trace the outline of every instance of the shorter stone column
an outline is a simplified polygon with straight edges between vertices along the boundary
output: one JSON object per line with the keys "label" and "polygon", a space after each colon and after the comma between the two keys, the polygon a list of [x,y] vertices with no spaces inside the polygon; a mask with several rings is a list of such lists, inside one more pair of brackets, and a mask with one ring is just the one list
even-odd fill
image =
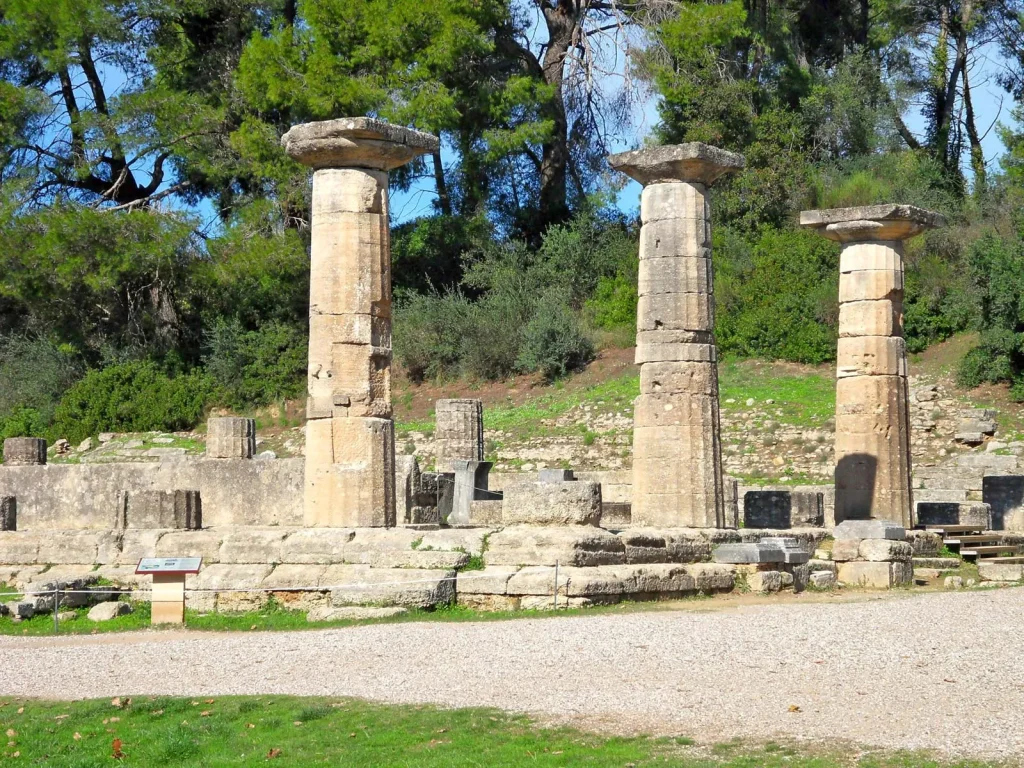
{"label": "shorter stone column", "polygon": [[256,443],[256,427],[254,419],[237,417],[209,418],[206,451],[207,458],[227,459],[234,458],[251,459],[255,453]]}
{"label": "shorter stone column", "polygon": [[484,461],[482,401],[477,399],[440,399],[435,402],[436,424],[435,438],[436,450],[436,468],[438,472],[455,472],[454,461]]}
{"label": "shorter stone column", "polygon": [[840,307],[837,364],[835,469],[835,522],[870,518],[894,522],[909,529],[913,524],[910,435],[906,348],[903,336],[903,241],[944,223],[940,215],[911,206],[886,204],[862,207],[802,212],[800,223],[825,237],[841,243],[839,294]]}
{"label": "shorter stone column", "polygon": [[9,466],[22,466],[43,465],[47,464],[47,445],[46,440],[40,438],[26,437],[6,438],[3,447],[4,465]]}

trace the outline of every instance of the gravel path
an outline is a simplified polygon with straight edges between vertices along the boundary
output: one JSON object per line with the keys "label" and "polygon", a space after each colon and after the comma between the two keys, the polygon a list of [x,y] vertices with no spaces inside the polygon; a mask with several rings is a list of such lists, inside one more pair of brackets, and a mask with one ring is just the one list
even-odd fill
{"label": "gravel path", "polygon": [[0,637],[0,695],[64,698],[157,694],[199,696],[266,693],[353,696],[395,702],[431,702],[452,706],[489,706],[528,712],[597,729],[685,735],[714,742],[735,736],[846,739],[874,746],[935,749],[980,756],[1024,755],[1024,639],[1024,588],[986,592],[948,593],[841,603],[814,602],[747,606],[715,611],[684,610],[471,623],[428,622],[304,632],[232,634],[169,632],[54,638]]}

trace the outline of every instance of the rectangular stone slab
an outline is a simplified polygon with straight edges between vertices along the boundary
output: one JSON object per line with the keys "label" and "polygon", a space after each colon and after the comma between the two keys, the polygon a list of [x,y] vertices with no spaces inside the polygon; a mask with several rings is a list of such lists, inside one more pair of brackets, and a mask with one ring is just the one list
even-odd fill
{"label": "rectangular stone slab", "polygon": [[905,343],[903,339],[885,336],[868,336],[863,337],[839,338],[837,353],[837,374],[839,378],[864,375],[894,375],[907,376]]}
{"label": "rectangular stone slab", "polygon": [[835,527],[833,534],[834,540],[888,539],[886,540],[904,541],[906,537],[906,529],[899,523],[883,520],[846,520]]}
{"label": "rectangular stone slab", "polygon": [[640,372],[640,390],[642,394],[656,394],[685,393],[695,395],[718,396],[717,366],[710,362],[668,362],[660,363],[652,362],[642,366]]}
{"label": "rectangular stone slab", "polygon": [[903,336],[903,313],[902,302],[885,299],[880,300],[847,302],[840,305],[839,324],[839,337],[880,336]]}
{"label": "rectangular stone slab", "polygon": [[885,269],[887,270],[868,270],[854,271],[841,274],[839,286],[839,302],[843,302],[888,299],[901,296],[904,289],[904,276],[902,271]]}
{"label": "rectangular stone slab", "polygon": [[638,296],[647,296],[668,293],[702,293],[709,294],[713,292],[713,276],[710,258],[702,256],[696,257],[683,256],[640,260],[638,274]]}
{"label": "rectangular stone slab", "polygon": [[710,220],[710,210],[706,188],[702,185],[696,185],[684,182],[654,184],[644,187],[641,194],[641,220],[645,223],[664,220],[674,220],[682,218]]}
{"label": "rectangular stone slab", "polygon": [[707,293],[663,293],[639,297],[637,312],[637,329],[641,331],[656,330],[682,330],[711,331],[714,325],[715,310],[714,297]]}
{"label": "rectangular stone slab", "polygon": [[710,221],[702,219],[677,218],[646,223],[641,227],[639,254],[640,260],[680,257],[699,257],[711,259],[711,242]]}

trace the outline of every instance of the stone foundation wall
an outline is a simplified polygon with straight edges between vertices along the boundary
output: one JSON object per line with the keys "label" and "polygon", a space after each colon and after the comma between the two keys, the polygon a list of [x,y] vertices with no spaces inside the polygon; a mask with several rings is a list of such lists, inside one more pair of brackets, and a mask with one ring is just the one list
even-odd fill
{"label": "stone foundation wall", "polygon": [[139,494],[154,491],[199,490],[202,501],[203,526],[302,526],[303,460],[235,461],[198,459],[140,463],[78,465],[70,464],[35,466],[0,466],[0,497],[15,497],[17,505],[17,527],[19,531],[44,529],[110,531],[117,527],[120,493]]}

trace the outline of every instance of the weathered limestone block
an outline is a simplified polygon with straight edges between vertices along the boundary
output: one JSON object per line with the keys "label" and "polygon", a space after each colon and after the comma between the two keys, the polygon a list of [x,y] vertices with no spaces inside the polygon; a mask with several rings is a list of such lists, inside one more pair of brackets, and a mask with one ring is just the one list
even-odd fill
{"label": "weathered limestone block", "polygon": [[[711,250],[710,219],[687,217],[678,218],[644,223],[641,229],[639,247],[639,257],[641,261],[683,258],[710,258]],[[698,185],[680,185],[698,189]]]}
{"label": "weathered limestone block", "polygon": [[837,539],[834,543],[831,552],[831,557],[833,561],[840,562],[851,561],[860,559],[860,546],[861,540],[851,539]]}
{"label": "weathered limestone block", "polygon": [[200,530],[196,531],[172,531],[165,533],[157,540],[154,554],[158,557],[202,557],[204,570],[208,564],[219,563],[221,545],[223,538],[223,533],[212,530]]}
{"label": "weathered limestone block", "polygon": [[290,531],[278,529],[237,529],[226,532],[220,549],[219,562],[224,563],[249,563],[276,564],[283,561],[282,546],[283,542]]}
{"label": "weathered limestone block", "polygon": [[859,337],[840,337],[837,349],[837,373],[839,378],[854,376],[907,376],[905,341],[900,337],[870,336]]}
{"label": "weathered limestone block", "polygon": [[45,439],[28,437],[5,438],[3,445],[3,457],[5,466],[22,466],[45,465],[47,461],[47,445]]}
{"label": "weathered limestone block", "polygon": [[853,561],[840,564],[838,570],[838,580],[846,584],[870,588],[886,589],[911,583],[913,570],[910,562],[881,562]]}
{"label": "weathered limestone block", "polygon": [[329,597],[326,592],[318,590],[327,568],[322,565],[285,565],[277,566],[261,583],[262,588],[275,590],[272,595],[276,602],[292,610],[301,610],[308,611],[329,604]]}
{"label": "weathered limestone block", "polygon": [[717,354],[716,347],[703,341],[687,341],[679,339],[699,339],[704,335],[687,332],[657,330],[653,331],[638,331],[634,361],[638,364],[670,362],[717,362]]}
{"label": "weathered limestone block", "polygon": [[644,296],[684,294],[713,294],[711,259],[704,256],[675,256],[673,257],[644,259],[639,262],[638,279],[638,296]]}
{"label": "weathered limestone block", "polygon": [[389,418],[392,414],[391,391],[391,368],[392,355],[390,347],[359,344],[340,343],[330,335],[330,328],[337,325],[336,319],[352,316],[314,316],[310,317],[311,333],[310,356],[307,384],[308,397],[307,414],[308,418],[326,418],[332,416],[342,418],[370,417]]}
{"label": "weathered limestone block", "polygon": [[979,560],[978,565],[980,578],[985,581],[1018,582],[1024,580],[1024,564],[1015,563],[1009,564],[983,560]]}
{"label": "weathered limestone block", "polygon": [[834,588],[837,581],[837,577],[836,573],[829,571],[815,571],[810,574],[809,579],[810,586],[816,589],[823,590],[828,590]]}
{"label": "weathered limestone block", "polygon": [[641,193],[641,221],[646,222],[654,222],[664,220],[692,219],[703,221],[710,218],[710,213],[707,196],[697,185],[663,183],[646,186]]}
{"label": "weathered limestone block", "polygon": [[[519,596],[526,595],[542,595],[551,596],[555,595],[556,575],[556,568],[547,566],[526,566],[511,574],[506,583],[506,594]],[[568,578],[564,573],[568,568],[559,568],[557,582],[559,595],[564,595],[567,588]]]}
{"label": "weathered limestone block", "polygon": [[90,621],[97,622],[108,621],[118,617],[132,613],[132,607],[128,602],[108,601],[96,605],[89,610],[87,617]]}
{"label": "weathered limestone block", "polygon": [[361,418],[316,419],[307,422],[305,522],[308,527],[365,527],[395,525],[394,425],[390,419]]}
{"label": "weathered limestone block", "polygon": [[118,496],[119,512],[116,528],[121,529],[141,528],[154,529],[174,529],[197,530],[202,528],[202,502],[199,490],[175,490],[173,491],[124,491]]}
{"label": "weathered limestone block", "polygon": [[373,557],[382,552],[405,551],[412,550],[414,543],[418,540],[422,540],[423,534],[417,531],[404,528],[376,529],[370,528],[360,528],[355,531],[353,538],[344,546],[343,559],[345,563],[368,565]]}
{"label": "weathered limestone block", "polygon": [[910,544],[904,541],[897,541],[882,539],[867,539],[860,542],[859,549],[860,559],[868,561],[892,561],[909,562],[913,554],[913,549]]}
{"label": "weathered limestone block", "polygon": [[327,605],[321,605],[310,610],[307,615],[307,622],[350,621],[357,621],[390,618],[408,613],[408,609],[400,606],[377,607],[367,606],[347,606],[335,607]]}
{"label": "weathered limestone block", "polygon": [[595,482],[574,481],[558,482],[539,482],[528,481],[515,483],[505,488],[502,509],[502,522],[508,525],[586,525],[595,526],[600,524],[602,508],[600,484]]}
{"label": "weathered limestone block", "polygon": [[436,426],[435,433],[436,455],[436,467],[439,472],[455,472],[453,460],[483,461],[484,456],[482,400],[474,399],[440,399],[435,402]]}
{"label": "weathered limestone block", "polygon": [[916,518],[919,525],[969,525],[976,526],[984,530],[993,530],[992,511],[990,505],[977,502],[925,502],[917,501],[916,506]]}
{"label": "weathered limestone block", "polygon": [[419,548],[423,549],[427,548],[446,551],[465,552],[471,555],[482,555],[485,548],[485,543],[491,531],[485,528],[444,529],[422,531],[419,536]]}
{"label": "weathered limestone block", "polygon": [[902,335],[903,325],[903,317],[902,300],[881,299],[879,300],[845,302],[840,305],[839,325],[841,337],[883,336],[887,337]]}
{"label": "weathered limestone block", "polygon": [[892,299],[902,295],[904,288],[904,279],[902,270],[886,269],[870,270],[851,271],[840,280],[840,286],[839,299],[840,303]]}
{"label": "weathered limestone block", "polygon": [[169,531],[161,529],[127,529],[119,533],[120,551],[115,560],[117,566],[135,566],[142,557],[156,557],[157,543],[162,536]]}
{"label": "weathered limestone block", "polygon": [[205,565],[199,573],[186,579],[186,607],[197,611],[208,612],[215,610],[223,612],[244,612],[258,609],[266,604],[270,594],[263,592],[245,592],[237,590],[258,588],[271,571],[273,566],[260,564],[215,564]]}
{"label": "weathered limestone block", "polygon": [[883,434],[892,429],[889,416],[894,414],[904,429],[895,431],[899,440],[893,439],[891,443],[906,446],[909,438],[909,414],[907,383],[903,376],[856,376],[837,380],[836,427],[840,434]]}
{"label": "weathered limestone block", "polygon": [[601,529],[588,526],[546,527],[521,525],[508,527],[492,535],[489,539],[485,559],[488,565],[560,565],[584,567],[601,565],[620,564],[625,563],[625,547],[618,537]]}
{"label": "weathered limestone block", "polygon": [[370,566],[376,568],[404,568],[456,570],[465,566],[470,561],[470,556],[463,552],[424,550],[399,551],[395,550],[386,550],[370,554]]}
{"label": "weathered limestone block", "polygon": [[[387,214],[338,211],[315,216],[312,223],[310,316],[325,315],[355,314],[386,318],[391,317],[391,274],[388,222]],[[314,174],[313,198],[334,196],[338,192],[320,183],[326,179],[322,174]],[[377,172],[367,171],[368,178],[378,177]]]}
{"label": "weathered limestone block", "polygon": [[410,607],[429,608],[452,603],[455,597],[456,570],[394,569],[376,569],[350,565],[347,570],[336,572],[340,579],[331,593],[332,604],[336,606],[351,605],[369,605],[378,604]]}
{"label": "weathered limestone block", "polygon": [[656,394],[641,394],[636,400],[634,406],[634,422],[636,428],[654,428],[680,426],[695,427],[716,423],[718,418],[717,395],[708,395],[685,392],[665,392]]}
{"label": "weathered limestone block", "polygon": [[211,417],[207,423],[208,429],[206,449],[207,458],[228,459],[232,458],[251,459],[255,453],[256,443],[256,427],[254,419],[235,417]]}
{"label": "weathered limestone block", "polygon": [[712,397],[717,395],[718,390],[717,367],[713,362],[675,362],[653,363],[642,365],[640,375],[640,392],[644,395],[656,395],[666,393],[686,393],[693,395]]}
{"label": "weathered limestone block", "polygon": [[488,566],[482,570],[459,572],[457,579],[457,591],[460,596],[464,594],[495,595],[504,595],[508,593],[508,580],[520,569],[509,566]]}
{"label": "weathered limestone block", "polygon": [[770,593],[779,592],[783,587],[783,578],[784,574],[779,571],[773,570],[757,571],[747,574],[746,578],[748,587],[752,592],[765,593]]}
{"label": "weathered limestone block", "polygon": [[637,316],[637,327],[639,331],[707,329],[714,327],[715,309],[713,296],[709,293],[663,293],[640,296],[638,301]]}
{"label": "weathered limestone block", "polygon": [[884,520],[868,520],[847,520],[837,525],[833,532],[833,536],[836,541],[847,540],[876,539],[886,539],[898,541],[905,541],[907,531],[901,524]]}
{"label": "weathered limestone block", "polygon": [[[436,151],[439,147],[439,140],[431,135],[367,117],[348,117],[293,126],[282,138],[282,144],[288,154],[300,162],[315,169],[330,169],[331,173],[337,173],[337,169],[367,169],[390,170],[406,164],[422,154]],[[353,193],[341,200],[355,199],[374,200],[363,193],[361,198]],[[332,198],[331,203],[343,203]]]}
{"label": "weathered limestone block", "polygon": [[0,496],[0,531],[17,531],[17,500],[15,496]]}
{"label": "weathered limestone block", "polygon": [[296,564],[328,564],[342,562],[345,550],[356,534],[353,529],[316,528],[298,530],[287,536],[280,545],[280,557],[282,562]]}
{"label": "weathered limestone block", "polygon": [[49,531],[40,537],[37,555],[39,564],[106,564],[115,562],[118,557],[118,547],[117,534],[113,531]]}

